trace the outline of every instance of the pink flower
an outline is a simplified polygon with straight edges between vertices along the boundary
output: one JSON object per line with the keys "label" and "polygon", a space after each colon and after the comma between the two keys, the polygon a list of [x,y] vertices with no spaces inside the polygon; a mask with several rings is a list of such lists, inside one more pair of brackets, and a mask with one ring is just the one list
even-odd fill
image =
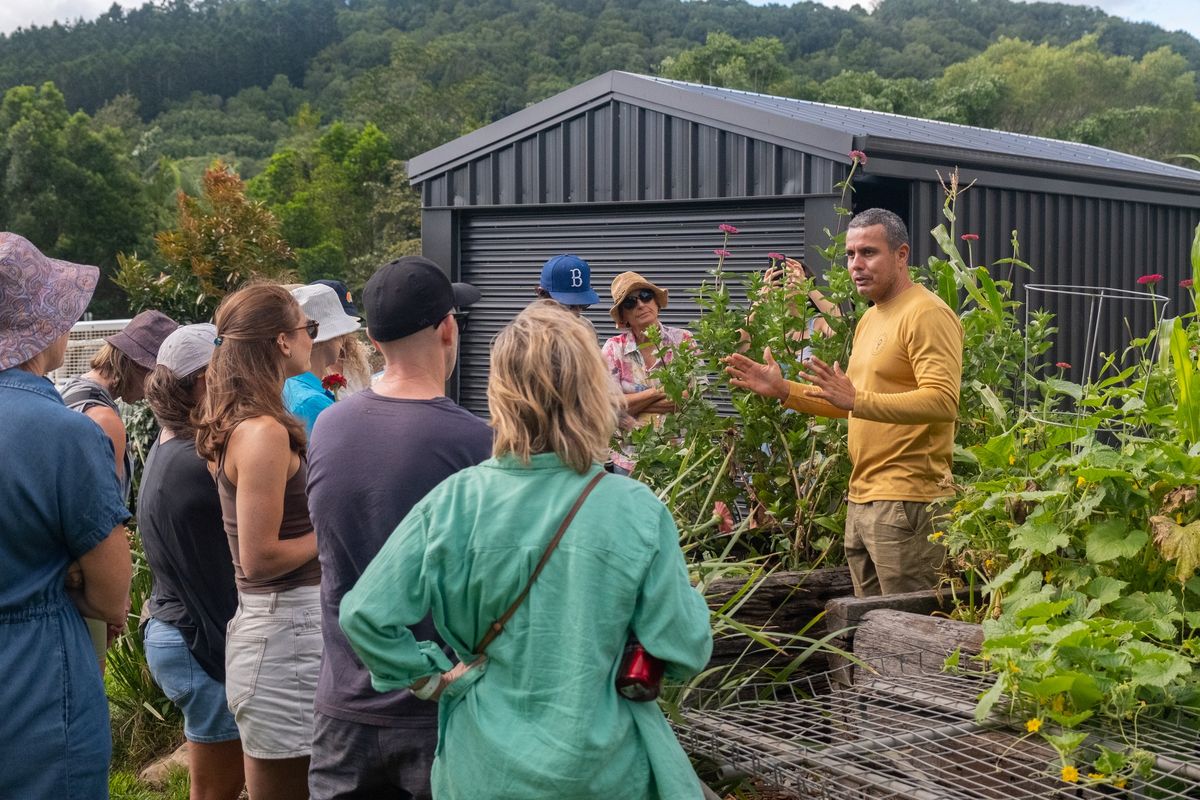
{"label": "pink flower", "polygon": [[1054,365],[1059,369],[1067,370],[1071,368],[1071,364],[1067,362],[1063,362],[1059,361]]}
{"label": "pink flower", "polygon": [[1153,285],[1163,280],[1164,276],[1156,273],[1140,276],[1137,280],[1138,285]]}
{"label": "pink flower", "polygon": [[1180,281],[1178,285],[1182,288],[1193,288],[1193,279],[1188,278]]}
{"label": "pink flower", "polygon": [[731,513],[726,503],[722,501],[715,501],[713,511],[713,518],[721,520],[718,527],[720,532],[725,533],[733,532],[734,526],[734,521]]}
{"label": "pink flower", "polygon": [[866,154],[860,150],[851,150],[848,155],[853,161],[860,163],[864,166],[866,166],[868,160]]}
{"label": "pink flower", "polygon": [[731,252],[725,249],[716,249],[712,251],[717,255],[722,258],[727,258],[732,256]]}
{"label": "pink flower", "polygon": [[721,231],[727,234],[737,234],[739,229],[732,225],[723,223],[718,226]]}
{"label": "pink flower", "polygon": [[962,234],[960,238],[964,241],[978,241],[980,237],[978,234],[970,233]]}
{"label": "pink flower", "polygon": [[784,254],[776,252],[770,252],[766,255],[770,260],[775,261],[781,262],[786,260],[786,256]]}

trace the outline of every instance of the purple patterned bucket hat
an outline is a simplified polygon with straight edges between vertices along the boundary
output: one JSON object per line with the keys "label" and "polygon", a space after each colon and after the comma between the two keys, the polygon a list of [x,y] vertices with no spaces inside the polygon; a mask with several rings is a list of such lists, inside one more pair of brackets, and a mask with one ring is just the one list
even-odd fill
{"label": "purple patterned bucket hat", "polygon": [[14,233],[0,232],[0,369],[7,369],[27,361],[50,346],[80,319],[90,300],[99,280],[98,267],[75,264],[47,257],[26,239]]}

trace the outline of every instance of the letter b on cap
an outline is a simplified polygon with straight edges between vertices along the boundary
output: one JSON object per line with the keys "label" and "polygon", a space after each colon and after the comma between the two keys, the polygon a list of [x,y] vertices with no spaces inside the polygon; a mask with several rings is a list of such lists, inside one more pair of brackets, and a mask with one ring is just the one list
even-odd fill
{"label": "letter b on cap", "polygon": [[570,270],[571,284],[571,288],[581,288],[583,285],[582,271],[578,268],[573,268]]}

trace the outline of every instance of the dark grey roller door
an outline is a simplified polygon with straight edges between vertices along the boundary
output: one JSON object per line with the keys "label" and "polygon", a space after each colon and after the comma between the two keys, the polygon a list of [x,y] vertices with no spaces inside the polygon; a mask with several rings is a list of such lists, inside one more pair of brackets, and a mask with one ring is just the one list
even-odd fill
{"label": "dark grey roller door", "polygon": [[[460,403],[477,414],[487,415],[486,390],[490,342],[494,335],[533,299],[542,263],[552,255],[573,251],[592,266],[592,283],[602,301],[588,310],[601,342],[618,332],[607,313],[611,301],[608,290],[612,277],[626,270],[636,271],[670,291],[670,304],[661,317],[667,325],[686,327],[698,314],[691,295],[717,263],[713,250],[722,246],[721,222],[735,225],[740,232],[731,238],[726,269],[737,274],[765,268],[768,252],[775,251],[794,256],[805,252],[804,200],[774,198],[767,202],[630,205],[591,206],[585,209],[511,209],[489,212],[461,211],[460,278],[479,287],[484,298],[473,307],[460,354]],[[734,281],[736,297],[744,297],[739,281]]]}

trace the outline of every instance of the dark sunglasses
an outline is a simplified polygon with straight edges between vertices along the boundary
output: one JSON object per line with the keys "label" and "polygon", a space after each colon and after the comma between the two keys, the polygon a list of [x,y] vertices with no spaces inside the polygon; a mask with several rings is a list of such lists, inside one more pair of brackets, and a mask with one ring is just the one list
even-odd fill
{"label": "dark sunglasses", "polygon": [[467,312],[457,311],[459,312],[452,312],[451,315],[454,319],[459,333],[461,334],[467,330],[469,313]]}
{"label": "dark sunglasses", "polygon": [[304,325],[291,330],[305,330],[310,338],[314,340],[317,338],[319,331],[319,321],[308,319]]}
{"label": "dark sunglasses", "polygon": [[655,301],[655,294],[651,289],[643,288],[635,294],[627,296],[621,303],[620,308],[627,311],[635,308],[640,300],[643,303],[649,303]]}

